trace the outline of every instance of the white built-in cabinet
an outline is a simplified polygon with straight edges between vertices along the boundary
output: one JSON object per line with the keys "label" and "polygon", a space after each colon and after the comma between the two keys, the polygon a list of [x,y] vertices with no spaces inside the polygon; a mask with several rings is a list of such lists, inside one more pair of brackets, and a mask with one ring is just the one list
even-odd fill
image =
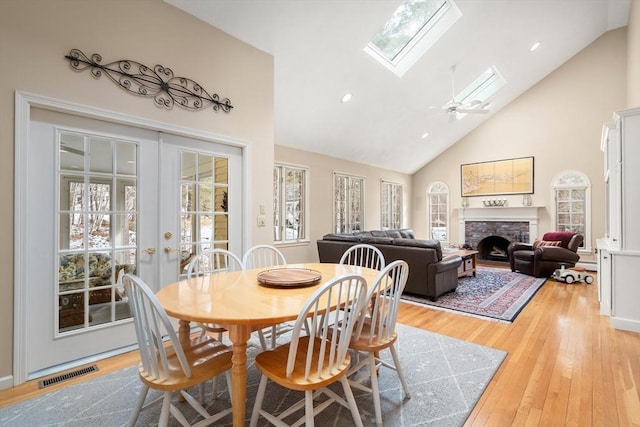
{"label": "white built-in cabinet", "polygon": [[640,270],[640,108],[615,112],[613,122],[605,124],[603,128],[601,147],[604,155],[605,205],[605,236],[597,240],[598,254],[598,277],[601,314],[610,316],[612,327],[631,331],[640,332],[640,281],[638,277]]}

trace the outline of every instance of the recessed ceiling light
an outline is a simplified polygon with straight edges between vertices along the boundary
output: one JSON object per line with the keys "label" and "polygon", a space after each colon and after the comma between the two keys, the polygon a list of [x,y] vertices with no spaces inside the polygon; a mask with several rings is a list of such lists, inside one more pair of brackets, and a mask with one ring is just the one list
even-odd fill
{"label": "recessed ceiling light", "polygon": [[346,103],[350,101],[352,97],[352,94],[350,93],[346,93],[342,96],[341,101],[342,103]]}
{"label": "recessed ceiling light", "polygon": [[536,50],[540,47],[541,43],[540,41],[536,41],[529,47],[530,52],[532,52]]}
{"label": "recessed ceiling light", "polygon": [[429,135],[428,131],[427,133],[426,131],[421,137],[422,139],[426,139]]}

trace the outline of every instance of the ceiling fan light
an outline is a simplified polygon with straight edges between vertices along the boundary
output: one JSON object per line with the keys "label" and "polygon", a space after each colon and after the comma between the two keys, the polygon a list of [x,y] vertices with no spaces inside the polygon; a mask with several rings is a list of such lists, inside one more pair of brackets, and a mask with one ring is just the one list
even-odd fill
{"label": "ceiling fan light", "polygon": [[540,47],[541,43],[540,41],[536,41],[530,46],[529,50],[530,52],[534,52],[536,50]]}
{"label": "ceiling fan light", "polygon": [[429,136],[429,132],[426,132],[422,134],[421,139],[425,139]]}
{"label": "ceiling fan light", "polygon": [[342,103],[346,103],[350,101],[352,98],[352,94],[350,93],[346,93],[342,96],[341,101]]}

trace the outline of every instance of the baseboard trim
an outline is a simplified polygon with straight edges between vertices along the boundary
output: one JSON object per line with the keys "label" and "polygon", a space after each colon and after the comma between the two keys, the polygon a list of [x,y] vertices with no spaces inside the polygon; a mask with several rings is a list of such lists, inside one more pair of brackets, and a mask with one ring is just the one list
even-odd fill
{"label": "baseboard trim", "polygon": [[4,390],[10,388],[14,386],[13,375],[8,375],[10,376],[1,377],[0,380],[0,390]]}
{"label": "baseboard trim", "polygon": [[640,333],[640,321],[633,319],[626,319],[611,317],[611,324],[612,328],[617,329]]}
{"label": "baseboard trim", "polygon": [[597,263],[595,262],[578,262],[576,265],[576,266],[585,268],[588,272],[589,271],[597,272]]}

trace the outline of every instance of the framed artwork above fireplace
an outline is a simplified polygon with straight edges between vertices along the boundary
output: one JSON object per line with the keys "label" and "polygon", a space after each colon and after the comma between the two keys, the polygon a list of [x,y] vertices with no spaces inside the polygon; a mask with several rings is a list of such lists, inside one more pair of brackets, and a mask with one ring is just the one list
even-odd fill
{"label": "framed artwork above fireplace", "polygon": [[487,196],[517,194],[533,194],[534,190],[534,156],[493,161],[464,164],[461,165],[461,193],[462,197],[474,196]]}

